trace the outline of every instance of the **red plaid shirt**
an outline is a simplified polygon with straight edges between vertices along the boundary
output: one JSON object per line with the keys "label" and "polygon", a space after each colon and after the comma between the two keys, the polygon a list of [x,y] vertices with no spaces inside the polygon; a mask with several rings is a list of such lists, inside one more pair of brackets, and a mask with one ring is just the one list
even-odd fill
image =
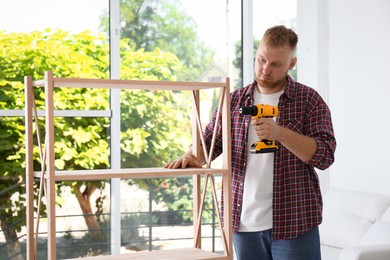
{"label": "red plaid shirt", "polygon": [[[336,145],[331,118],[330,110],[318,93],[313,89],[294,81],[291,77],[287,75],[287,83],[278,105],[279,113],[276,122],[282,126],[312,138],[316,141],[317,149],[311,160],[306,163],[302,161],[286,148],[278,142],[279,150],[275,153],[274,160],[273,205],[273,239],[291,239],[301,236],[322,222],[322,200],[318,177],[314,168],[327,169],[333,162]],[[230,94],[231,99],[232,169],[232,188],[233,232],[237,233],[239,229],[246,167],[248,129],[250,125],[251,117],[240,115],[239,107],[253,105],[253,93],[256,86],[256,81],[246,87],[238,89]],[[222,139],[221,122],[218,122],[218,134],[213,159],[222,154]],[[206,145],[210,146],[216,116],[214,115],[212,120],[203,133],[206,141]]]}

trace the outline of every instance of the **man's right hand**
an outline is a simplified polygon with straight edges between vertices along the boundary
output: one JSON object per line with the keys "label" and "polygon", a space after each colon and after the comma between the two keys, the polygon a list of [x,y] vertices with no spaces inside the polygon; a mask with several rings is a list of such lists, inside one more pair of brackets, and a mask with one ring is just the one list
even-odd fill
{"label": "man's right hand", "polygon": [[194,157],[189,155],[185,155],[165,165],[164,168],[172,169],[185,168],[201,168],[202,166],[200,162]]}

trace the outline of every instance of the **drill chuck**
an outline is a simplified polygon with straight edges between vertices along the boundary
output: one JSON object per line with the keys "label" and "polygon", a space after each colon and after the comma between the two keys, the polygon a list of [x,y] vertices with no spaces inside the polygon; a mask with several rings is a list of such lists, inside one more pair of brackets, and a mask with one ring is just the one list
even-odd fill
{"label": "drill chuck", "polygon": [[255,116],[258,114],[258,107],[256,106],[244,106],[240,108],[240,113],[244,115],[248,115]]}

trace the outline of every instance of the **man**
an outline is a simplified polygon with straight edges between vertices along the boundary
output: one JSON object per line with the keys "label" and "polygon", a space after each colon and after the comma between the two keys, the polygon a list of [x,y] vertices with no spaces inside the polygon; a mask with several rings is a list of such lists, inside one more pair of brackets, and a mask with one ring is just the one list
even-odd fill
{"label": "man", "polygon": [[[289,260],[316,260],[321,258],[318,226],[322,220],[322,201],[318,177],[313,167],[326,170],[333,162],[336,145],[329,108],[316,91],[293,80],[287,73],[295,66],[297,59],[295,55],[298,38],[295,32],[283,26],[275,26],[266,31],[257,51],[255,65],[255,82],[231,93],[232,147],[233,236],[234,247],[238,260],[262,259]],[[260,118],[255,120],[236,112],[243,106],[250,106],[254,104],[267,104],[279,106],[279,114],[276,120],[269,118]],[[248,147],[258,139],[275,140],[280,149],[275,153],[257,154],[249,154]],[[201,167],[204,158],[193,158],[191,148],[182,157],[166,165],[167,168]],[[206,128],[203,134],[209,147],[214,125],[212,121]],[[217,157],[223,151],[218,141],[212,158]]]}

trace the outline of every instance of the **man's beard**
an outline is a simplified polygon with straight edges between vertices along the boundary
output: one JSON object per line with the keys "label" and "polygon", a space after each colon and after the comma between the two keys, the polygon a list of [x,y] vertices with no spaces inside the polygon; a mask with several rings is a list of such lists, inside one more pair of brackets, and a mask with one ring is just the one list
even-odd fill
{"label": "man's beard", "polygon": [[282,79],[274,82],[266,80],[259,79],[261,78],[257,76],[256,77],[256,81],[258,85],[264,88],[273,89],[277,88],[281,86],[285,80],[285,78]]}

